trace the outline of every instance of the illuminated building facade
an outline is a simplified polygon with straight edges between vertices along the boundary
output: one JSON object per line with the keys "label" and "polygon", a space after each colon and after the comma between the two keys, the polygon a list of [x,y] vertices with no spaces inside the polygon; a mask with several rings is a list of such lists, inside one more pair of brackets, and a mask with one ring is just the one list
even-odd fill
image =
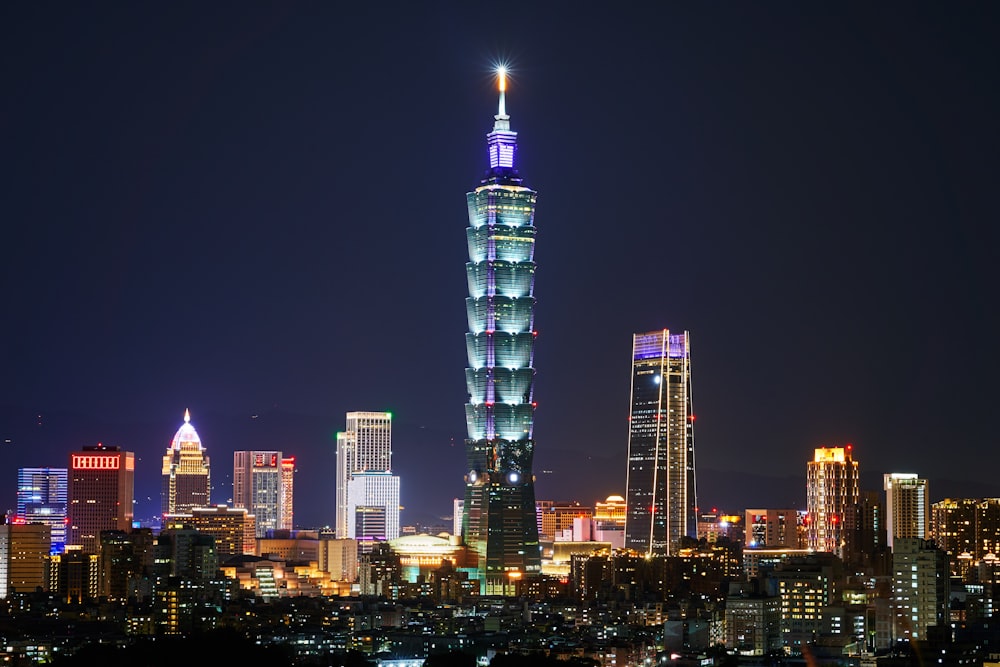
{"label": "illuminated building facade", "polygon": [[385,541],[397,538],[400,532],[399,519],[400,478],[387,471],[365,471],[354,474],[348,484],[348,511],[350,519],[346,538],[357,540],[363,552],[367,552],[373,541]]}
{"label": "illuminated building facade", "polygon": [[279,523],[278,528],[282,530],[292,530],[294,526],[294,490],[295,456],[283,458],[281,462],[281,497]]}
{"label": "illuminated building facade", "polygon": [[6,598],[11,594],[17,592],[32,592],[39,588],[46,592],[49,588],[49,565],[51,537],[51,529],[47,524],[10,524],[0,525],[0,599]]}
{"label": "illuminated building facade", "polygon": [[938,547],[947,552],[951,563],[952,573],[966,575],[969,567],[980,563],[987,559],[994,559],[1000,552],[1000,498],[947,498],[932,505],[932,534]]}
{"label": "illuminated building facade", "polygon": [[60,600],[72,603],[78,603],[90,600],[96,600],[99,594],[99,580],[100,576],[99,563],[100,557],[98,553],[85,553],[75,545],[71,545],[64,554],[50,555],[49,590],[55,593]]}
{"label": "illuminated building facade", "polygon": [[745,546],[749,548],[783,548],[794,549],[799,547],[798,530],[798,512],[794,509],[746,509],[745,514]]}
{"label": "illuminated building facade", "polygon": [[68,511],[69,527],[68,544],[81,547],[84,554],[99,554],[99,534],[105,530],[116,530],[127,531],[131,529],[133,514],[135,455],[131,452],[124,451],[117,447],[107,447],[99,444],[95,446],[84,446],[80,452],[71,452],[69,471],[69,500]]}
{"label": "illuminated building facade", "polygon": [[18,480],[16,514],[17,520],[27,523],[42,523],[50,527],[51,535],[51,554],[62,553],[66,543],[66,528],[68,485],[68,471],[64,468],[19,468],[18,473]]}
{"label": "illuminated building facade", "polygon": [[927,629],[932,626],[943,626],[948,620],[947,612],[950,592],[947,557],[945,553],[937,548],[933,542],[917,538],[905,538],[897,535],[892,553],[893,573],[893,591],[894,639],[899,640],[927,640]]}
{"label": "illuminated building facade", "polygon": [[231,508],[224,505],[217,506],[192,509],[189,515],[174,518],[196,529],[200,532],[212,536],[215,540],[215,547],[220,564],[234,556],[256,553],[256,538],[255,517],[244,508]]}
{"label": "illuminated building facade", "polygon": [[346,413],[346,430],[337,434],[336,518],[335,529],[338,538],[345,539],[350,536],[354,520],[353,514],[348,505],[348,486],[354,474],[367,471],[391,472],[391,434],[392,414],[388,412],[362,411],[355,411]]}
{"label": "illuminated building facade", "polygon": [[844,447],[822,447],[814,449],[814,460],[807,462],[807,546],[811,551],[829,552],[843,558],[847,533],[853,530],[853,511],[859,500],[859,463],[852,458],[852,447],[849,443]]}
{"label": "illuminated building facade", "polygon": [[256,518],[256,537],[265,537],[269,530],[279,529],[281,525],[283,492],[282,487],[282,451],[235,451],[234,456],[233,495],[233,507],[245,509]]}
{"label": "illuminated building facade", "polygon": [[188,512],[195,507],[207,507],[210,503],[210,461],[198,434],[190,422],[190,413],[186,410],[184,416],[184,422],[175,434],[162,462],[161,502],[161,514],[175,514]]}
{"label": "illuminated building facade", "polygon": [[628,507],[625,530],[625,546],[644,554],[673,555],[678,541],[683,537],[696,537],[697,524],[690,336],[688,332],[673,334],[665,330],[634,334],[633,341],[626,500]]}
{"label": "illuminated building facade", "polygon": [[532,463],[534,446],[533,423],[535,404],[533,400],[534,298],[535,191],[524,186],[516,168],[516,132],[512,131],[505,107],[506,73],[499,71],[499,108],[492,131],[487,136],[490,167],[479,187],[467,194],[469,224],[466,233],[469,255],[466,271],[469,293],[466,302],[468,326],[466,383],[468,398],[465,408],[467,426],[465,491],[462,530],[483,594],[511,594],[521,578],[535,576],[541,572]]}
{"label": "illuminated building facade", "polygon": [[914,538],[925,539],[929,538],[930,518],[930,505],[927,479],[920,479],[916,473],[886,473],[884,477],[884,489],[886,494],[885,509],[887,543],[890,548],[894,545],[894,538]]}

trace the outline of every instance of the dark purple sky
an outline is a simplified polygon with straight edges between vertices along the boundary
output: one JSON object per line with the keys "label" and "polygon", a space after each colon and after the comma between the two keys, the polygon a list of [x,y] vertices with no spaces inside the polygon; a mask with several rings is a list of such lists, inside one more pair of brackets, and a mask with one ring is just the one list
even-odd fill
{"label": "dark purple sky", "polygon": [[[228,499],[233,449],[276,447],[298,455],[297,517],[305,525],[332,521],[333,436],[348,410],[389,409],[396,415],[395,459],[406,507],[440,516],[461,490],[464,386],[465,196],[486,168],[485,140],[496,109],[489,64],[504,57],[515,69],[508,101],[526,183],[538,190],[536,418],[538,497],[591,501],[623,490],[631,333],[664,327],[692,331],[699,470],[801,477],[813,447],[851,441],[865,471],[903,470],[1000,488],[997,483],[998,274],[1000,150],[1000,12],[993,3],[669,4],[613,11],[607,3],[480,4],[184,3],[7,3],[0,7],[0,154],[2,161],[0,296],[0,437],[6,463],[0,481],[4,505],[13,505],[16,466],[65,464],[68,451],[99,440],[138,452],[140,515],[157,511],[159,459],[188,406],[216,464],[214,500]],[[733,492],[701,482],[702,506]]]}

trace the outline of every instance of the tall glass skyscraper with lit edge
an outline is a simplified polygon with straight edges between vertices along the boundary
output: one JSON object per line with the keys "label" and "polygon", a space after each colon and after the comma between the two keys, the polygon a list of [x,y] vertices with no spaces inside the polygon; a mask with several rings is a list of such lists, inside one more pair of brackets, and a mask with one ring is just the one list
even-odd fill
{"label": "tall glass skyscraper with lit edge", "polygon": [[499,106],[492,131],[486,135],[490,167],[480,185],[467,195],[469,226],[466,231],[469,254],[466,270],[469,292],[466,307],[469,331],[466,335],[468,401],[465,407],[467,424],[465,494],[462,525],[464,539],[477,570],[483,595],[516,595],[519,581],[541,573],[533,473],[533,351],[535,335],[533,320],[535,300],[533,296],[536,192],[524,186],[516,168],[516,132],[512,131],[505,108],[506,72],[499,70]]}
{"label": "tall glass skyscraper with lit edge", "polygon": [[673,556],[682,537],[697,537],[697,507],[695,474],[694,419],[692,393],[690,336],[688,332],[673,334],[665,330],[634,334],[633,340],[631,392],[629,424],[625,540],[626,547],[644,554]]}

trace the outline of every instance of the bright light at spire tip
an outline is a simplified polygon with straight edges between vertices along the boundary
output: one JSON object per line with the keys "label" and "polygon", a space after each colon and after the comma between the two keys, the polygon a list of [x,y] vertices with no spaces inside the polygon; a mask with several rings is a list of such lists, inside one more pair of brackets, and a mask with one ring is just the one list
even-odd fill
{"label": "bright light at spire tip", "polygon": [[498,86],[500,92],[505,92],[506,88],[507,70],[506,65],[498,65],[496,68],[496,72],[498,79]]}

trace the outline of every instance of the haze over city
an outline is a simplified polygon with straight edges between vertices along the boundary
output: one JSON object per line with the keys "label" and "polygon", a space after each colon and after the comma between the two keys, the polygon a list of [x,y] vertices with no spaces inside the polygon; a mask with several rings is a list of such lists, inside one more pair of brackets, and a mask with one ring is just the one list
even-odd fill
{"label": "haze over city", "polygon": [[[519,170],[538,195],[535,419],[537,496],[590,502],[624,490],[631,335],[658,328],[691,331],[699,495],[703,503],[804,505],[804,467],[814,447],[852,442],[864,475],[905,469],[930,477],[932,495],[960,481],[980,496],[999,496],[992,411],[997,399],[996,225],[1000,102],[996,81],[998,15],[995,6],[786,6],[766,12],[755,6],[668,6],[612,12],[599,5],[543,4],[525,15],[441,4],[397,8],[323,5],[163,6],[10,5],[0,9],[0,63],[7,88],[2,112],[5,241],[0,284],[8,318],[1,330],[0,438],[9,472],[0,482],[6,507],[13,504],[16,467],[66,465],[68,452],[99,441],[137,452],[137,517],[159,509],[159,460],[188,407],[213,463],[214,502],[230,498],[233,449],[280,449],[297,457],[296,524],[315,526],[333,521],[334,435],[349,410],[389,410],[394,414],[393,467],[402,480],[403,520],[447,515],[464,482],[466,194],[487,167],[484,138],[497,107],[491,72],[498,61],[512,67],[507,107],[519,135]],[[734,489],[740,473],[758,482]]]}

